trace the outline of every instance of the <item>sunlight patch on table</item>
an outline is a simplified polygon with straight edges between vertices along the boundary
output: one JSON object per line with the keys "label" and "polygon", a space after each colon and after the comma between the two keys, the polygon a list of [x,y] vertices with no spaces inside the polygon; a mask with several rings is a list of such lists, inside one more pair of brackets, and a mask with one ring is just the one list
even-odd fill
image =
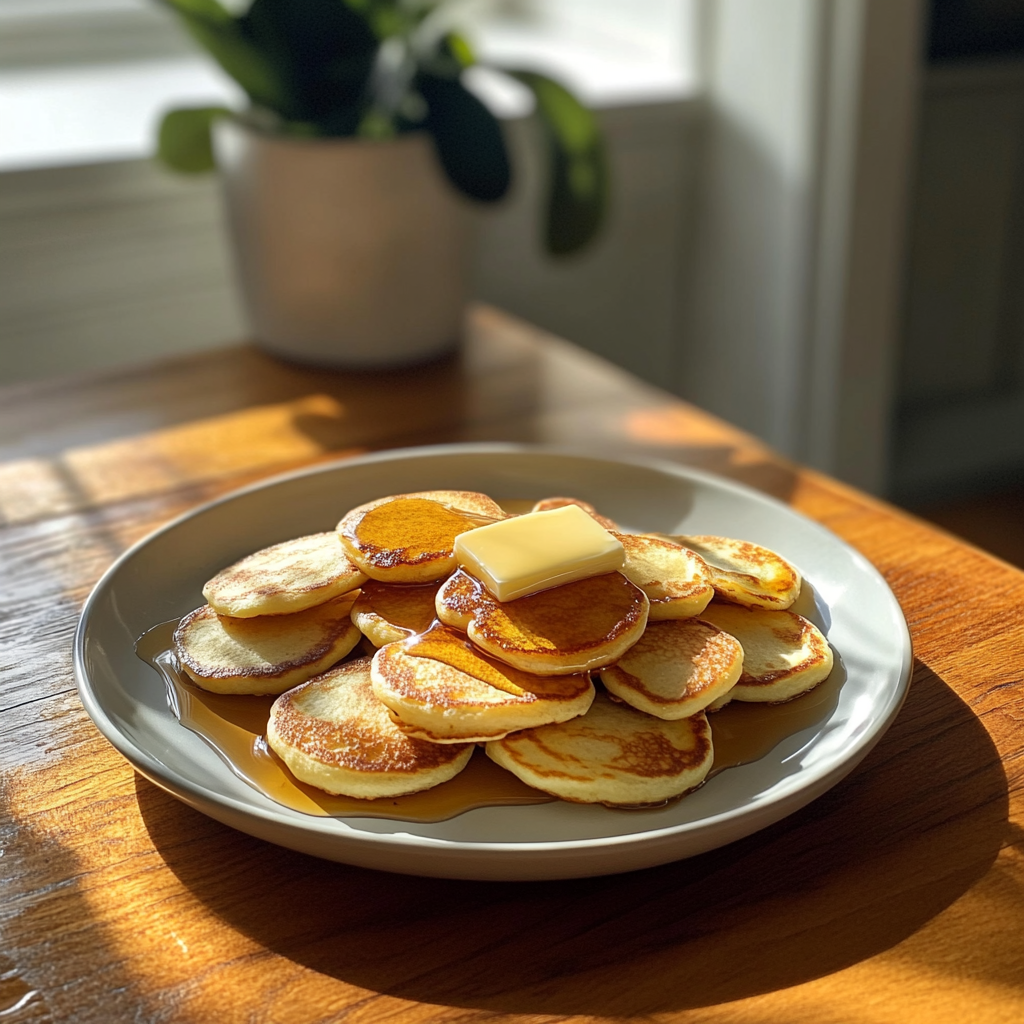
{"label": "sunlight patch on table", "polygon": [[287,468],[323,456],[328,449],[325,443],[300,428],[304,418],[315,417],[341,421],[347,416],[344,405],[328,395],[316,394],[288,402],[261,406],[96,445],[69,449],[55,457],[19,460],[0,465],[0,521],[9,525],[143,497],[222,478]]}
{"label": "sunlight patch on table", "polygon": [[736,456],[741,461],[764,458],[771,450],[750,436],[720,421],[710,419],[706,413],[680,407],[676,402],[664,406],[636,409],[623,416],[623,428],[630,441],[668,447],[680,445],[690,447],[709,445],[720,448],[725,440],[732,440],[736,446]]}

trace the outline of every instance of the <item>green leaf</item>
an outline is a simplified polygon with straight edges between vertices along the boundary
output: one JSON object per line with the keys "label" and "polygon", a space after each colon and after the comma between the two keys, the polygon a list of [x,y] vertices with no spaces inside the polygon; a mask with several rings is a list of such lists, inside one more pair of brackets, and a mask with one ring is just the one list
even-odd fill
{"label": "green leaf", "polygon": [[375,33],[379,38],[384,39],[405,34],[414,23],[394,6],[383,6],[371,11],[370,15]]}
{"label": "green leaf", "polygon": [[241,22],[247,34],[267,52],[278,49],[292,60],[307,65],[302,70],[306,73],[327,67],[338,59],[376,51],[378,44],[364,16],[353,10],[341,0],[254,0]]}
{"label": "green leaf", "polygon": [[234,20],[229,11],[216,0],[161,0],[165,5],[171,7],[184,17],[193,16],[204,18],[212,22],[230,22]]}
{"label": "green leaf", "polygon": [[378,39],[383,40],[396,36],[406,36],[416,28],[435,8],[444,4],[448,0],[341,0],[351,9],[359,13],[372,28]]}
{"label": "green leaf", "polygon": [[394,138],[397,133],[392,119],[387,114],[375,109],[370,109],[361,119],[357,128],[357,133],[360,138],[376,140],[382,140]]}
{"label": "green leaf", "polygon": [[271,108],[285,117],[288,97],[286,88],[273,64],[247,36],[239,20],[234,18],[215,0],[162,0],[175,11],[188,31],[242,88],[254,103]]}
{"label": "green leaf", "polygon": [[212,170],[216,167],[212,146],[211,129],[213,121],[220,117],[231,116],[231,111],[221,107],[179,109],[168,112],[164,117],[159,128],[157,157],[173,170],[186,173],[200,173]]}
{"label": "green leaf", "polygon": [[433,135],[442,165],[452,183],[470,198],[485,202],[496,201],[505,195],[510,184],[511,172],[506,148],[500,124],[486,107],[456,79],[420,72],[415,84],[429,107],[424,126]]}
{"label": "green leaf", "polygon": [[364,97],[379,44],[365,17],[353,10],[341,0],[255,0],[240,23],[245,34],[268,59],[287,91],[286,116],[295,119],[319,121],[337,120],[342,108],[357,106]]}
{"label": "green leaf", "polygon": [[603,141],[595,117],[567,89],[551,79],[533,72],[502,69],[530,88],[536,98],[538,115],[545,131],[551,162],[551,179],[545,240],[548,251],[554,255],[564,255],[577,251],[594,238],[605,218],[609,185],[609,174]]}
{"label": "green leaf", "polygon": [[475,56],[469,43],[462,35],[454,32],[449,32],[442,39],[439,47],[442,54],[454,60],[460,68],[465,68],[472,66],[475,62]]}

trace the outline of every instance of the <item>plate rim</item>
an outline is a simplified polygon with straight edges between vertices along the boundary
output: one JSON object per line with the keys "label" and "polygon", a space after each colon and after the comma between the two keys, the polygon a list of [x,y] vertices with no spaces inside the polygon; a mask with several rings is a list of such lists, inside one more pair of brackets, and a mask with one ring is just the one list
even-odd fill
{"label": "plate rim", "polygon": [[[559,853],[597,853],[607,848],[660,843],[678,836],[737,820],[767,814],[768,820],[741,834],[747,835],[811,803],[857,767],[890,727],[907,697],[913,666],[912,638],[903,610],[883,575],[863,554],[832,531],[776,497],[713,472],[664,459],[613,452],[603,455],[581,446],[503,442],[462,442],[387,449],[352,457],[343,457],[278,473],[230,491],[184,511],[139,539],[120,554],[95,583],[82,607],[74,635],[73,664],[77,692],[85,710],[102,735],[140,773],[187,804],[183,791],[197,801],[191,806],[209,802],[234,813],[259,819],[275,827],[306,832],[365,846],[444,851],[454,856]],[[841,547],[881,586],[892,602],[900,632],[901,669],[876,727],[857,737],[841,761],[814,774],[800,789],[781,796],[767,806],[734,807],[691,821],[641,831],[588,838],[517,843],[450,839],[404,833],[349,832],[341,836],[327,824],[336,818],[312,816],[300,825],[281,820],[272,810],[254,806],[221,791],[181,778],[144,748],[135,745],[111,720],[94,692],[85,664],[85,645],[91,621],[104,594],[123,565],[154,540],[211,509],[244,496],[297,479],[329,473],[345,467],[423,457],[492,454],[522,454],[540,453],[643,468],[732,492],[743,499],[774,506]],[[779,814],[770,812],[794,804]],[[815,794],[803,800],[809,789]]]}

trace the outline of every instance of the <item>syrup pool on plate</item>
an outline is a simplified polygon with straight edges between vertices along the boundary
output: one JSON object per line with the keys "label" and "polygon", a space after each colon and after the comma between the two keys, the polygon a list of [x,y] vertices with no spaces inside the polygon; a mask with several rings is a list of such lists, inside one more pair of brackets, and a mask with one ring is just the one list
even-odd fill
{"label": "syrup pool on plate", "polygon": [[294,810],[318,816],[374,817],[427,822],[443,821],[477,807],[532,804],[551,802],[556,799],[529,787],[476,750],[468,766],[456,778],[425,792],[402,797],[371,800],[332,795],[297,781],[266,744],[265,733],[274,696],[216,694],[200,689],[181,671],[173,647],[173,634],[179,620],[170,620],[146,632],[136,643],[136,654],[160,673],[166,686],[169,706],[181,724],[204,739],[237,776],[271,799]]}
{"label": "syrup pool on plate", "polygon": [[[181,671],[173,647],[173,634],[179,620],[170,620],[147,631],[136,643],[136,654],[160,674],[166,686],[169,707],[182,726],[203,738],[237,776],[273,801],[298,811],[318,816],[371,817],[424,822],[444,821],[475,808],[555,802],[555,798],[528,786],[488,759],[481,749],[475,752],[466,769],[453,779],[427,791],[402,797],[371,800],[332,795],[297,781],[266,744],[265,731],[274,697],[218,694],[202,690]],[[709,778],[729,768],[759,760],[785,738],[826,720],[836,706],[842,674],[834,670],[830,678],[806,695],[780,705],[733,702],[710,716],[715,754]]]}

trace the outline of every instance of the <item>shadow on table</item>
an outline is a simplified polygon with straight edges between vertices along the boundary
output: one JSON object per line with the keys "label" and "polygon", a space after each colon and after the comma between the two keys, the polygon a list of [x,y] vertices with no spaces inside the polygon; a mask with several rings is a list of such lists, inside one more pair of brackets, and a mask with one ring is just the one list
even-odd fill
{"label": "shadow on table", "polygon": [[[405,999],[507,1013],[632,1015],[716,1004],[795,985],[842,969],[895,946],[956,900],[990,869],[1007,831],[1008,788],[997,751],[979,720],[944,682],[919,663],[906,705],[888,734],[853,776],[800,812],[757,835],[687,861],[621,876],[547,883],[481,883],[411,878],[345,867],[286,851],[203,821],[140,776],[136,788],[141,811],[156,847],[180,880],[222,918],[267,949],[318,972],[369,990]],[[233,866],[229,877],[210,869],[221,860]],[[969,970],[985,971],[984,958],[973,958]]]}

